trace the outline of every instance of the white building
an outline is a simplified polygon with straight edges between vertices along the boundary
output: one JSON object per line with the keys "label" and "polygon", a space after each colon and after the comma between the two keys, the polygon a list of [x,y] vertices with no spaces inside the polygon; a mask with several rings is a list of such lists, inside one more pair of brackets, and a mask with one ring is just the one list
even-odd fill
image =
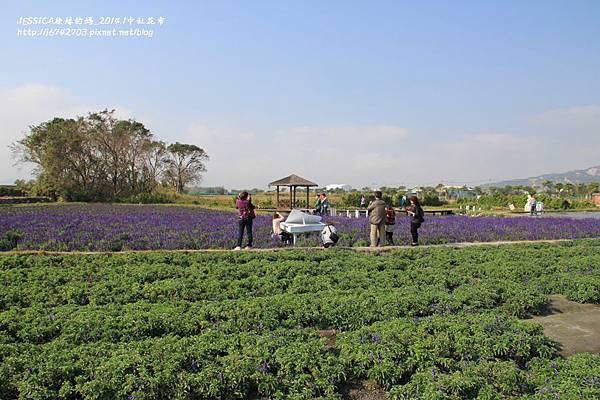
{"label": "white building", "polygon": [[353,188],[349,185],[347,184],[330,184],[325,187],[327,191],[330,191],[340,189],[341,189],[345,191],[349,191]]}

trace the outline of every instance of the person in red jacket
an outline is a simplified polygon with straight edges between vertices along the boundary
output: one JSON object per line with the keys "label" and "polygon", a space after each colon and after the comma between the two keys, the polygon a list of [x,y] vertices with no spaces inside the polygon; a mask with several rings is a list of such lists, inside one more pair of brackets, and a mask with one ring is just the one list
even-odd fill
{"label": "person in red jacket", "polygon": [[395,211],[392,205],[388,204],[385,209],[386,215],[385,229],[386,233],[386,240],[388,245],[394,245],[393,236],[396,221],[395,220]]}

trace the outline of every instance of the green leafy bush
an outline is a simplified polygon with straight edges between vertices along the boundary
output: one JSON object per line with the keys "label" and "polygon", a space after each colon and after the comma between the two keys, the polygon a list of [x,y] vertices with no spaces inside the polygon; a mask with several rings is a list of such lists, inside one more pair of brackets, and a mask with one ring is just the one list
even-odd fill
{"label": "green leafy bush", "polygon": [[555,245],[517,245],[458,249],[426,248],[367,254],[344,250],[325,251],[239,252],[190,253],[160,252],[78,256],[0,255],[0,368],[0,398],[141,399],[176,398],[213,398],[340,399],[344,384],[372,379],[394,399],[454,398],[458,399],[547,398],[591,399],[600,396],[600,356],[590,354],[561,359],[539,325],[517,319],[542,311],[550,294],[562,294],[579,301],[600,302],[600,240],[592,240]]}
{"label": "green leafy bush", "polygon": [[24,235],[21,231],[13,229],[9,229],[11,230],[6,231],[0,239],[0,251],[6,251],[14,249],[17,247],[19,240],[21,240]]}

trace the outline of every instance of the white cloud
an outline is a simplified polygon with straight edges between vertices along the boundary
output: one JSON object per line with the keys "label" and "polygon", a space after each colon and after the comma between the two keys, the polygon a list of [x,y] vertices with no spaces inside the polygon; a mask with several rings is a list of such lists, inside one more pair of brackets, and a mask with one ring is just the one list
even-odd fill
{"label": "white cloud", "polygon": [[259,134],[237,133],[235,128],[213,127],[194,125],[190,130],[190,138],[204,147],[211,157],[204,184],[240,188],[265,187],[268,182],[295,173],[323,185],[335,182],[348,183],[356,187],[366,186],[433,185],[439,183],[472,185],[511,178],[527,177],[553,171],[575,169],[574,158],[564,154],[575,154],[588,166],[598,164],[594,161],[595,153],[588,146],[569,143],[568,138],[529,133],[524,127],[523,133],[493,132],[471,135],[457,134],[441,138],[414,134],[401,127],[391,126],[317,127],[299,127]]}
{"label": "white cloud", "polygon": [[234,128],[201,124],[192,124],[188,130],[186,138],[204,148],[211,158],[204,181],[204,185],[222,185],[240,188],[265,187],[269,182],[285,176],[294,173],[323,185],[335,180],[353,183],[374,177],[376,183],[385,178],[385,169],[398,166],[393,154],[395,147],[401,144],[408,134],[405,128],[384,125],[345,127],[297,127],[278,131],[273,133],[263,132],[259,135],[253,132],[239,132]]}
{"label": "white cloud", "polygon": [[333,144],[350,141],[361,140],[366,144],[384,141],[396,141],[405,137],[409,132],[405,129],[397,126],[381,125],[373,125],[371,126],[333,127],[300,127],[283,130],[277,133],[277,140],[281,143],[298,142],[303,143],[314,140],[318,143],[324,143]]}
{"label": "white cloud", "polygon": [[545,153],[546,157],[547,172],[562,172],[575,169],[583,169],[588,167],[600,165],[600,104],[589,104],[591,105],[575,106],[549,110],[533,116],[529,120],[525,129],[543,138],[553,144],[553,148],[548,148]]}
{"label": "white cloud", "polygon": [[[120,118],[136,118],[151,128],[158,126],[167,127],[170,137],[166,138],[159,132],[155,132],[159,139],[192,143],[203,147],[210,156],[203,185],[223,185],[229,188],[265,187],[270,181],[295,173],[323,185],[331,183],[348,183],[354,186],[434,185],[441,182],[451,184],[474,184],[588,167],[600,164],[600,104],[547,111],[532,117],[513,131],[466,134],[460,132],[442,137],[410,132],[405,127],[390,125],[336,126],[325,127],[303,126],[274,130],[244,129],[224,123],[193,123],[180,130],[172,125],[173,116],[163,119],[158,115],[135,115],[124,107],[116,107]],[[101,106],[93,107],[79,101],[66,91],[56,86],[30,84],[0,92],[0,183],[10,183],[16,178],[28,178],[31,167],[14,167],[9,155],[8,145],[21,138],[28,127],[57,116],[70,117],[105,108]]]}
{"label": "white cloud", "polygon": [[[0,147],[0,183],[12,183],[16,179],[30,179],[33,168],[32,164],[20,164],[14,165],[16,160],[12,156],[9,146],[23,137],[28,131],[29,127],[51,119],[55,117],[74,117],[78,115],[84,115],[91,111],[102,110],[107,106],[92,106],[86,105],[76,99],[67,91],[59,87],[51,85],[29,83],[15,88],[0,91]],[[117,118],[128,118],[133,114],[125,107],[115,106]]]}
{"label": "white cloud", "polygon": [[543,112],[532,117],[529,121],[531,125],[554,129],[560,129],[595,130],[597,134],[600,127],[600,104],[593,104],[591,105],[579,106],[556,109]]}
{"label": "white cloud", "polygon": [[0,119],[2,123],[0,127],[0,172],[0,183],[12,183],[15,178],[29,178],[32,169],[30,165],[13,166],[15,160],[11,158],[9,145],[23,137],[29,125],[34,125],[57,115],[68,106],[68,96],[64,90],[52,85],[29,84],[0,92]]}

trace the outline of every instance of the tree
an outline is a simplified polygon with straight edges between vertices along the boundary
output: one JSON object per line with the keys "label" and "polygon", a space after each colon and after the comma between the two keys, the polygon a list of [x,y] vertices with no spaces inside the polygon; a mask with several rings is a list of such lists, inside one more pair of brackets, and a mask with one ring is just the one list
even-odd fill
{"label": "tree", "polygon": [[105,110],[101,112],[89,114],[88,119],[95,144],[102,155],[101,162],[111,184],[112,197],[116,198],[122,194],[126,195],[139,192],[139,178],[145,159],[144,150],[152,150],[152,134],[142,123],[132,120],[118,120],[114,115],[115,110]]}
{"label": "tree", "polygon": [[577,197],[581,198],[582,197],[587,197],[587,185],[584,183],[578,183],[575,185],[575,189],[577,196]]}
{"label": "tree", "polygon": [[167,155],[163,160],[166,165],[165,170],[163,174],[165,178],[176,190],[179,193],[183,192],[185,185],[192,183],[197,183],[201,181],[202,173],[206,171],[204,162],[208,160],[209,158],[205,151],[196,145],[177,143],[167,146]]}
{"label": "tree", "polygon": [[86,125],[86,121],[80,117],[76,119],[66,119],[58,118],[30,127],[30,134],[13,145],[13,153],[18,156],[20,162],[30,162],[36,164],[35,172],[50,196],[56,194],[67,197],[73,193],[84,193],[92,189],[95,183],[94,176],[98,168],[97,155],[90,144],[90,137]]}
{"label": "tree", "polygon": [[563,188],[563,189],[569,197],[574,196],[575,192],[575,186],[571,183],[566,183]]}
{"label": "tree", "polygon": [[543,184],[542,184],[544,188],[546,188],[549,194],[553,194],[555,190],[556,187],[553,181],[551,180],[544,180]]}
{"label": "tree", "polygon": [[35,164],[36,184],[34,188],[37,194],[60,196],[67,200],[100,201],[115,200],[139,193],[149,193],[156,189],[165,166],[163,160],[166,153],[166,143],[154,141],[151,132],[141,123],[134,120],[119,120],[114,115],[114,111],[105,110],[72,119],[58,118],[30,127],[30,133],[24,138],[13,145],[13,152],[21,162],[30,162]]}
{"label": "tree", "polygon": [[23,195],[27,195],[31,196],[35,185],[35,180],[30,180],[26,181],[23,179],[16,179],[14,182],[16,189],[21,191],[25,194]]}
{"label": "tree", "polygon": [[145,144],[142,151],[143,157],[141,174],[140,179],[142,192],[150,192],[155,190],[165,169],[165,165],[162,161],[166,155],[166,144],[161,141],[154,141]]}

